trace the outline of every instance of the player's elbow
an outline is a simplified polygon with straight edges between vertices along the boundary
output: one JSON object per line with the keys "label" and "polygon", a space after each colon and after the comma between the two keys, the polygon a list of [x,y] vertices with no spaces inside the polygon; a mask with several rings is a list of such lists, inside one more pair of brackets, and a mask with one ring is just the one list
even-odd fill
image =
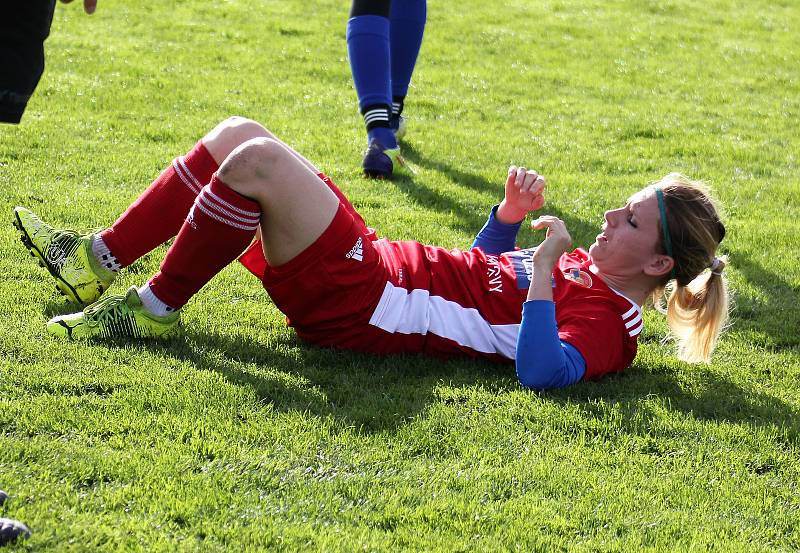
{"label": "player's elbow", "polygon": [[522,387],[539,391],[551,389],[557,387],[558,378],[555,378],[559,372],[557,367],[548,366],[543,363],[522,363],[517,360],[516,367],[517,377]]}

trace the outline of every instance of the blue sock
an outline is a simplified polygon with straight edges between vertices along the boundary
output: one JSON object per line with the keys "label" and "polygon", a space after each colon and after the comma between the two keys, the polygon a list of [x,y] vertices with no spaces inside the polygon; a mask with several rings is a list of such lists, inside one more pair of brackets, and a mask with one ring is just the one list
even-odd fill
{"label": "blue sock", "polygon": [[394,130],[390,127],[375,127],[368,130],[368,144],[375,140],[387,149],[392,149],[397,147],[397,142]]}
{"label": "blue sock", "polygon": [[391,5],[390,24],[391,70],[392,93],[393,97],[406,97],[409,85],[421,45],[426,21],[427,5],[426,0],[393,0]]}
{"label": "blue sock", "polygon": [[394,135],[389,127],[389,118],[391,107],[391,80],[389,42],[389,19],[376,15],[360,15],[349,19],[347,26],[347,45],[352,74],[359,101],[359,107],[365,121],[369,140],[378,140],[385,148],[395,148],[397,144]]}

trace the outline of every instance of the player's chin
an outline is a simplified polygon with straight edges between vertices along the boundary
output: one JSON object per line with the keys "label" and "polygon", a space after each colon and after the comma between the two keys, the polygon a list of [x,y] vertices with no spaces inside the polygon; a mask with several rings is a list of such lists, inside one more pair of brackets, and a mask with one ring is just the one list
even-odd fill
{"label": "player's chin", "polygon": [[590,257],[594,260],[599,257],[602,257],[602,246],[597,239],[594,243],[589,246],[588,253]]}

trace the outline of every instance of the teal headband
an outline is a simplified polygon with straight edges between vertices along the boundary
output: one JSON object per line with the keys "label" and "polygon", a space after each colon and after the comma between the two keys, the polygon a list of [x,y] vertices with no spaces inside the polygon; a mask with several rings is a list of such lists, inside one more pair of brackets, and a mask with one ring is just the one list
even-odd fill
{"label": "teal headband", "polygon": [[666,253],[669,257],[673,258],[673,267],[670,274],[670,279],[675,278],[674,258],[667,219],[663,192],[661,187],[656,187],[655,191],[657,197],[660,214],[662,232],[663,236],[663,242]]}

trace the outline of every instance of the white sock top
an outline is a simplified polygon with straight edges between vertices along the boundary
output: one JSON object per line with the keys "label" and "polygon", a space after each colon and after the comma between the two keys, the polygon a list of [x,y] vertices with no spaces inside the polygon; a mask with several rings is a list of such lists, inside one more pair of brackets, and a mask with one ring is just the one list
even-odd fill
{"label": "white sock top", "polygon": [[118,272],[122,267],[98,233],[92,237],[92,252],[98,262],[103,268],[113,272]]}
{"label": "white sock top", "polygon": [[152,291],[148,283],[141,287],[137,290],[141,301],[145,309],[157,316],[164,316],[176,311],[176,309],[168,305],[158,298]]}

